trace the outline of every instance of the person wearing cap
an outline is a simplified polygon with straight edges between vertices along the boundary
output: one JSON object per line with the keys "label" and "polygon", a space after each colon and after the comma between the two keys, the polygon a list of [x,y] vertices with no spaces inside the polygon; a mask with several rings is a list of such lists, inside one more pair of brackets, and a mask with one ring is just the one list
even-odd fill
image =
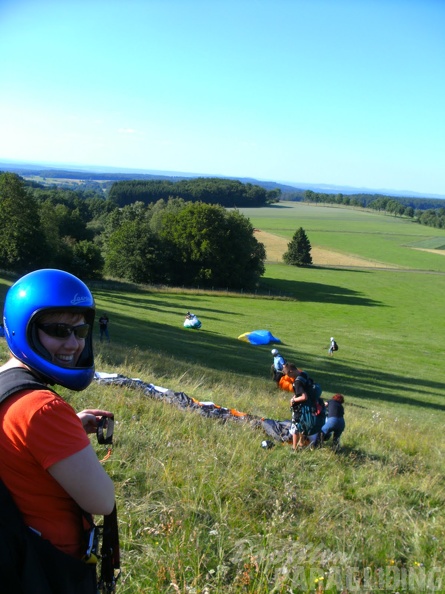
{"label": "person wearing cap", "polygon": [[[22,277],[8,290],[5,301],[3,319],[6,340],[10,351],[10,359],[0,367],[0,387],[26,370],[42,387],[24,389],[9,396],[0,403],[0,477],[21,513],[24,523],[65,554],[80,560],[86,551],[89,526],[85,519],[94,515],[108,515],[114,510],[115,502],[114,485],[98,459],[87,434],[96,432],[100,418],[113,416],[111,412],[92,408],[76,413],[70,405],[49,386],[57,384],[76,391],[84,390],[94,378],[94,360],[92,348],[92,331],[95,314],[95,304],[92,294],[83,282],[67,272],[51,269],[33,271]],[[88,588],[83,581],[73,592],[89,592],[95,590],[95,570],[88,573]]]}
{"label": "person wearing cap", "polygon": [[271,374],[274,381],[278,383],[280,379],[283,375],[283,367],[286,363],[285,359],[279,352],[279,351],[275,348],[270,351],[274,358],[271,368]]}

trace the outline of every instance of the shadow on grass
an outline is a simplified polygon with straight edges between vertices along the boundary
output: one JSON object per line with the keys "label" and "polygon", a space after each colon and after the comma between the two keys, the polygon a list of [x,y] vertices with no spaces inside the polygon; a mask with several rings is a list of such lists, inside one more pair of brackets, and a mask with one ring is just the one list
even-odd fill
{"label": "shadow on grass", "polygon": [[[110,330],[112,339],[117,336],[122,359],[115,364],[123,363],[133,348],[148,349],[166,355],[166,366],[172,357],[190,369],[195,365],[225,373],[241,374],[255,378],[264,377],[265,385],[270,384],[271,395],[277,390],[269,375],[272,360],[270,350],[272,345],[257,346],[207,330],[193,330],[152,321],[141,320],[131,315],[135,308],[149,308],[155,312],[167,308],[181,307],[185,295],[169,295],[169,303],[160,304],[159,300],[148,298],[146,291],[142,300],[136,293],[129,296],[108,291],[100,297],[106,301],[123,304],[128,310],[128,314],[114,314]],[[289,350],[287,359],[307,371],[322,387],[326,395],[341,391],[348,398],[354,398],[357,407],[362,400],[368,410],[373,401],[402,405],[434,411],[445,411],[445,384],[418,377],[399,374],[395,372],[386,373],[379,369],[364,369],[357,373],[356,367],[344,363],[337,358],[312,356],[294,349]],[[225,311],[213,310],[215,316],[228,315]],[[217,404],[224,406],[223,402]]]}
{"label": "shadow on grass", "polygon": [[[385,461],[383,457],[378,455],[363,451],[362,449],[358,449],[342,445],[339,450],[335,451],[332,448],[332,453],[335,453],[336,456],[341,457],[347,459],[348,463],[353,462],[357,463],[359,466],[365,463],[370,462],[380,462]],[[328,443],[322,447],[328,449],[333,447]]]}
{"label": "shadow on grass", "polygon": [[[269,290],[273,294],[277,294],[291,297],[301,302],[316,302],[348,305],[371,306],[383,306],[383,303],[369,298],[364,294],[358,291],[351,290],[341,286],[322,283],[276,279],[268,279],[267,282],[262,282],[260,286],[261,290],[265,291]],[[365,271],[355,271],[355,272],[367,274]]]}
{"label": "shadow on grass", "polygon": [[[246,298],[253,295],[260,296],[284,297],[303,302],[318,302],[348,305],[371,306],[383,306],[383,303],[369,298],[363,293],[346,288],[339,285],[294,280],[276,279],[263,279],[257,291],[245,292]],[[155,298],[153,302],[149,299],[150,287],[144,288],[128,283],[104,281],[100,282],[90,283],[90,287],[96,297],[108,298],[109,295],[113,295],[123,304],[125,299],[133,304],[137,303],[137,295],[144,295],[144,301],[148,306],[153,305],[155,309],[160,301]],[[180,293],[169,292],[169,301],[179,301],[184,302],[184,295]],[[232,294],[237,298],[244,293],[240,292],[227,293],[228,298]],[[369,272],[361,270],[351,270],[352,273],[369,274]],[[166,302],[164,309],[176,306]],[[212,289],[206,289],[211,295]],[[202,292],[207,292],[204,287]],[[124,292],[125,298],[121,297]]]}
{"label": "shadow on grass", "polygon": [[327,356],[325,360],[321,361],[317,357],[317,362],[311,367],[311,357],[305,356],[309,372],[321,385],[328,392],[339,392],[357,399],[362,399],[368,402],[386,402],[399,405],[407,405],[415,408],[419,407],[425,410],[445,411],[445,383],[426,380],[415,375],[411,376],[384,372],[380,369],[362,369],[358,375],[356,368],[345,364],[337,359],[333,359]]}

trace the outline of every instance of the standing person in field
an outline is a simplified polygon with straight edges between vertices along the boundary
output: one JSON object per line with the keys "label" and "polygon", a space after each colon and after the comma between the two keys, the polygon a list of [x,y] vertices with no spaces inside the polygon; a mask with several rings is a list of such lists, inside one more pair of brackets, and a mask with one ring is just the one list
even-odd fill
{"label": "standing person in field", "polygon": [[[19,279],[8,291],[5,301],[3,322],[11,358],[0,368],[0,393],[9,395],[0,403],[0,479],[11,495],[27,526],[33,530],[33,539],[38,538],[32,548],[40,552],[44,546],[49,547],[58,560],[52,564],[55,570],[62,566],[66,581],[55,590],[41,587],[40,582],[32,584],[38,575],[17,575],[18,570],[3,555],[0,561],[2,579],[31,581],[31,589],[18,587],[10,592],[59,592],[65,594],[92,594],[97,592],[96,565],[83,562],[92,528],[92,514],[109,515],[115,510],[114,484],[99,461],[88,436],[96,432],[101,417],[113,418],[112,412],[96,409],[87,409],[77,414],[70,405],[49,386],[57,384],[74,391],[84,390],[94,378],[94,358],[92,348],[92,330],[95,313],[94,299],[85,284],[73,275],[59,270],[46,269],[32,272]],[[18,554],[12,547],[8,554],[12,560]],[[2,546],[14,546],[3,540]],[[22,553],[21,562],[27,561]]]}
{"label": "standing person in field", "polygon": [[[297,377],[294,383],[294,396],[291,398],[290,403],[292,410],[292,423],[290,432],[292,436],[293,446],[294,451],[299,446],[306,445],[315,446],[319,445],[321,429],[325,421],[324,408],[324,402],[320,399],[321,389],[318,384],[314,384],[305,372],[301,372]],[[314,390],[312,386],[318,386],[319,390]]]}
{"label": "standing person in field", "polygon": [[324,403],[327,409],[327,418],[325,423],[321,430],[321,436],[322,442],[329,440],[332,433],[333,433],[333,444],[335,448],[339,448],[340,444],[340,437],[345,429],[344,408],[344,398],[342,394],[337,393],[328,401]]}
{"label": "standing person in field", "polygon": [[305,389],[304,383],[297,379],[294,380],[293,387],[294,394],[290,400],[290,405],[292,412],[292,422],[290,432],[292,439],[292,446],[293,450],[297,450],[297,446],[302,446],[306,441],[303,435],[303,430],[300,424],[303,403],[307,402],[309,397]]}
{"label": "standing person in field", "polygon": [[331,337],[330,339],[330,343],[328,351],[329,355],[332,356],[335,351],[338,350],[338,347],[334,338],[335,337]]}
{"label": "standing person in field", "polygon": [[275,382],[279,382],[280,378],[284,375],[283,371],[283,367],[286,363],[285,359],[279,352],[276,348],[275,348],[270,351],[274,358],[272,363],[271,370],[272,377]]}
{"label": "standing person in field", "polygon": [[109,322],[109,319],[106,313],[103,313],[99,319],[100,338],[100,342],[102,342],[104,335],[107,340],[107,342],[110,342],[108,326]]}

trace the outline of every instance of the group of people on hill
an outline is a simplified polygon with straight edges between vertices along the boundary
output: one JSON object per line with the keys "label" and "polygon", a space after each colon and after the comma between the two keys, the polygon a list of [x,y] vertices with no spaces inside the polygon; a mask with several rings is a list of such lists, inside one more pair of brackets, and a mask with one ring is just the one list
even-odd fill
{"label": "group of people on hill", "polygon": [[306,372],[300,369],[294,363],[288,363],[275,347],[271,352],[274,358],[271,370],[273,379],[279,389],[292,392],[290,403],[292,414],[291,432],[293,449],[308,446],[314,447],[321,445],[329,440],[333,434],[333,448],[338,449],[340,445],[340,438],[345,428],[344,409],[344,396],[338,393],[334,395],[331,399],[326,401],[321,398],[322,390],[319,384],[315,382]]}

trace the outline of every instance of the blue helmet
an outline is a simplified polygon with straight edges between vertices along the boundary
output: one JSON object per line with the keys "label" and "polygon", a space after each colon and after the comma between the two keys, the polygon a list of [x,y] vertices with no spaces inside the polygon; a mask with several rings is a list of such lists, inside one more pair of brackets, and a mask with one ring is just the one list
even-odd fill
{"label": "blue helmet", "polygon": [[9,349],[15,357],[42,376],[47,383],[60,385],[78,391],[85,389],[91,382],[94,376],[94,359],[92,345],[92,331],[89,332],[85,340],[85,346],[75,367],[67,368],[54,364],[50,355],[38,339],[37,322],[42,315],[60,311],[83,314],[86,322],[92,328],[95,315],[95,305],[93,297],[87,286],[78,278],[64,271],[53,269],[42,269],[30,273],[22,277],[8,290],[5,301],[3,319],[6,339]]}

